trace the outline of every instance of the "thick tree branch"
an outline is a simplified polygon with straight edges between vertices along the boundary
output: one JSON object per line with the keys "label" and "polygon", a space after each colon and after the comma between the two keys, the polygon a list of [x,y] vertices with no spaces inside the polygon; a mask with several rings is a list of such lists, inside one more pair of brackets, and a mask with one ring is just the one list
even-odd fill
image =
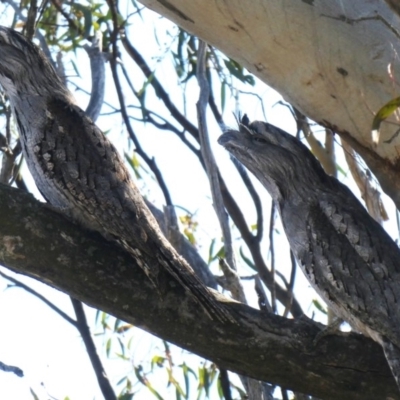
{"label": "thick tree branch", "polygon": [[326,399],[400,399],[395,384],[379,346],[361,335],[352,334],[347,337],[333,336],[322,339],[315,348],[312,343],[320,328],[317,324],[305,318],[291,320],[267,313],[263,313],[246,306],[220,297],[236,320],[237,324],[212,321],[201,307],[185,294],[168,276],[164,277],[168,290],[162,296],[158,295],[145,275],[129,256],[122,253],[119,247],[107,242],[99,236],[85,231],[33,199],[31,195],[2,185],[0,189],[0,262],[12,270],[38,279],[86,303],[131,323],[184,348],[214,361],[221,367],[294,390]]}

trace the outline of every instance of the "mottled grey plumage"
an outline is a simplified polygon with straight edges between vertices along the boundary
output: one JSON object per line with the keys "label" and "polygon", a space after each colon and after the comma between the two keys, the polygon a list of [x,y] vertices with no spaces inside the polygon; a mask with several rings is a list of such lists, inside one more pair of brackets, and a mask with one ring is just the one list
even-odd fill
{"label": "mottled grey plumage", "polygon": [[291,247],[303,271],[314,288],[335,312],[356,330],[372,338],[381,344],[399,386],[400,379],[400,251],[398,247],[380,225],[372,219],[350,190],[335,178],[327,175],[310,151],[297,139],[278,128],[263,122],[250,123],[245,115],[238,131],[227,131],[218,141],[257,177],[270,193],[280,213],[283,225]]}
{"label": "mottled grey plumage", "polygon": [[155,286],[158,286],[158,268],[166,270],[213,316],[223,320],[229,319],[229,315],[197,277],[189,266],[175,251],[161,233],[155,220],[143,200],[120,156],[112,144],[76,104],[68,89],[64,86],[51,65],[39,48],[14,31],[0,26],[0,83],[8,95],[13,113],[17,123],[25,159],[39,189],[48,202],[87,228],[100,232],[105,237],[118,243],[133,256],[140,267],[144,270]]}

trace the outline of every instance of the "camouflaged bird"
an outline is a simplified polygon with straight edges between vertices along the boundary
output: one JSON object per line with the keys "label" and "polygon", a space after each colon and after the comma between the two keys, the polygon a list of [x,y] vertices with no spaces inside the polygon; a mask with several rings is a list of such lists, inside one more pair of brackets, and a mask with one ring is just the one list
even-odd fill
{"label": "camouflaged bird", "polygon": [[93,122],[76,104],[71,94],[58,77],[54,69],[41,50],[16,31],[0,26],[0,83],[8,96],[18,128],[24,156],[38,188],[46,200],[53,206],[86,228],[99,232],[106,238],[115,242],[128,251],[154,284],[158,287],[158,270],[163,269],[170,273],[187,292],[202,305],[211,316],[223,320],[231,319],[224,307],[215,300],[214,296],[197,277],[185,260],[179,256],[162,234],[154,218],[144,202],[129,173],[116,149]]}
{"label": "camouflaged bird", "polygon": [[222,135],[219,142],[258,178],[270,194],[279,212],[291,248],[310,283],[337,315],[349,323],[353,328],[381,344],[398,386],[400,381],[400,249],[385,231],[369,214],[349,189],[335,178],[327,175],[311,152],[297,139],[273,125],[257,121],[250,124],[248,118],[244,115],[238,131],[230,130]]}

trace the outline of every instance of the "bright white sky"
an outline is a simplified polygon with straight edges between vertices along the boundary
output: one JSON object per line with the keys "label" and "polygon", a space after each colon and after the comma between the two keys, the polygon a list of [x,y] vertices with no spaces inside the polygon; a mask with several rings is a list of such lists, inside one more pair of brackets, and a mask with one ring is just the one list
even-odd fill
{"label": "bright white sky", "polygon": [[[40,301],[23,290],[14,288],[7,289],[8,282],[0,278],[0,361],[20,367],[24,372],[24,378],[0,371],[0,400],[27,400],[33,398],[29,391],[31,387],[41,400],[50,398],[63,399],[68,396],[72,400],[103,399],[100,392],[84,347],[77,331]],[[169,132],[160,132],[147,125],[134,124],[144,150],[154,156],[170,190],[174,203],[195,213],[195,218],[199,223],[198,235],[200,252],[206,258],[211,240],[220,237],[220,230],[211,204],[208,183],[199,164],[186,150],[179,140]],[[167,84],[167,89],[178,104],[182,104],[182,94],[176,87],[178,80],[168,61],[157,66],[155,56],[161,54],[160,48],[171,41],[166,31],[175,32],[171,24],[149,11],[144,11],[142,20],[135,17],[135,25],[128,29],[128,35],[153,67],[160,81]],[[131,347],[130,362],[121,362],[115,354],[120,351],[116,341],[108,359],[105,355],[105,337],[101,335],[96,336],[96,343],[111,381],[115,383],[129,373],[131,381],[136,381],[131,364],[143,364],[145,371],[150,371],[148,361],[155,355],[164,355],[162,341],[150,339],[149,335],[135,328],[127,333],[126,338],[133,337]],[[248,223],[252,224],[256,221],[253,208],[239,181],[226,152],[215,143],[221,132],[211,116],[209,130],[215,150],[215,156],[231,190],[246,214]],[[276,104],[282,98],[274,91],[258,81],[255,91],[261,96],[267,115],[268,121],[290,132],[295,133],[295,124],[287,108]],[[250,119],[265,119],[259,101],[253,96],[242,96],[237,104],[233,98],[226,103],[224,118],[228,125],[235,126],[233,112],[240,110],[249,114]],[[32,287],[73,317],[73,312],[69,297],[34,280],[17,276],[22,281]],[[126,148],[124,128],[118,118],[108,116],[99,118],[99,124],[103,130],[110,130],[109,136],[120,149]],[[311,306],[311,300],[316,296],[299,270],[296,285],[297,297],[309,314],[316,312],[316,317],[324,322],[324,317]],[[276,266],[288,277],[290,269],[287,247],[280,224],[275,225],[281,234],[277,236]],[[84,89],[90,91],[90,81],[88,61],[85,51],[78,51],[75,61],[83,78],[73,80]],[[161,192],[151,180],[137,182],[145,195],[161,208],[163,201]],[[173,390],[166,390],[167,379],[166,372],[148,376],[165,399],[176,398]],[[195,108],[198,92],[193,79],[189,84],[189,94],[186,105],[187,113],[192,121],[196,121]],[[176,367],[183,360],[182,355],[190,366],[197,371],[198,362],[196,357],[189,357],[176,347],[173,354]],[[111,75],[107,67],[107,86],[106,101],[116,105],[117,101],[113,88]],[[144,82],[142,74],[124,58],[138,90]],[[265,221],[269,220],[270,200],[264,189],[256,182],[262,197]],[[95,310],[86,307],[87,317],[94,333],[102,333],[101,326],[94,327]],[[155,398],[138,383],[135,391],[141,389],[134,399],[148,399]],[[251,304],[256,307],[256,299],[251,284],[246,283]],[[396,223],[386,225],[393,237],[397,237]],[[85,109],[87,102],[86,97],[76,93],[80,105]],[[148,102],[156,111],[158,99],[149,97]],[[385,201],[394,222],[394,208],[390,201]],[[247,269],[239,262],[243,275],[250,275],[251,271]],[[338,163],[342,168],[346,165],[339,153]],[[195,398],[195,382],[192,381],[191,397]],[[154,39],[154,29],[158,32],[159,46]],[[249,86],[237,85],[247,91],[254,89]],[[217,399],[218,395],[215,389],[210,398]],[[7,25],[9,20],[4,17],[0,24]],[[268,241],[265,240],[265,255],[268,250]],[[181,375],[179,368],[175,367],[177,377]],[[104,105],[103,112],[108,112],[108,108]],[[72,76],[74,71],[67,66]],[[3,268],[4,273],[12,274]],[[126,89],[128,103],[130,98]],[[214,92],[219,94],[219,87]]]}

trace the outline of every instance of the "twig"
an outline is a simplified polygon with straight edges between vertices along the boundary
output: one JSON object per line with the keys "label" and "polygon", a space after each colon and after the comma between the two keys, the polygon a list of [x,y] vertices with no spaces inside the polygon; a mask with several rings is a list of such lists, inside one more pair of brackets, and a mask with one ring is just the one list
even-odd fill
{"label": "twig", "polygon": [[[224,200],[225,205],[229,214],[233,220],[249,250],[251,254],[255,265],[260,277],[269,290],[271,291],[273,282],[272,276],[265,263],[261,253],[260,245],[250,231],[241,210],[229,192],[223,179],[220,177],[219,179]],[[286,304],[288,299],[289,299],[287,291],[279,285],[275,284],[276,295],[278,300],[284,305]],[[298,317],[304,314],[303,310],[297,300],[293,297],[291,312],[293,316]]]}
{"label": "twig", "polygon": [[[116,89],[121,109],[121,114],[129,135],[135,146],[135,151],[142,157],[154,174],[160,187],[161,191],[162,191],[167,205],[172,205],[172,201],[167,187],[160,171],[157,166],[155,159],[148,156],[147,155],[142,148],[131,126],[129,116],[126,109],[124,95],[123,97],[122,89],[117,70],[117,64],[118,52],[116,42],[116,35],[118,32],[118,25],[114,25],[114,33],[112,36],[112,44],[113,54],[110,60],[110,64],[115,87]],[[118,24],[116,16],[114,23]]]}
{"label": "twig", "polygon": [[[51,54],[44,37],[37,29],[34,36],[39,40],[42,49],[48,58],[52,63],[54,67],[54,63],[51,57]],[[18,16],[21,21],[26,22],[28,18],[24,15],[23,15],[22,11],[19,7],[19,3],[18,5],[12,0],[0,0],[4,3],[6,3],[10,5]]]}
{"label": "twig", "polygon": [[281,391],[282,399],[285,400],[289,400],[289,397],[286,389],[282,388],[281,387]]}
{"label": "twig", "polygon": [[258,274],[256,274],[254,280],[255,278],[255,289],[256,293],[257,293],[259,306],[260,310],[263,310],[268,312],[275,313],[269,302],[260,278]]}
{"label": "twig", "polygon": [[[197,78],[200,89],[199,99],[196,105],[202,156],[205,163],[207,173],[210,185],[214,208],[220,224],[222,232],[227,263],[232,271],[236,271],[236,263],[233,250],[231,233],[229,225],[229,220],[224,205],[221,193],[218,175],[218,169],[212,153],[208,132],[206,120],[206,110],[208,103],[210,90],[206,75],[206,56],[207,44],[201,40],[199,44],[197,62]],[[242,302],[246,302],[243,288],[237,275],[235,284],[232,282],[233,274],[229,274],[229,278],[231,283],[233,284],[231,294]]]}
{"label": "twig", "polygon": [[65,312],[60,309],[52,303],[42,295],[28,286],[16,279],[0,271],[0,276],[1,276],[11,282],[16,286],[14,287],[19,287],[23,289],[29,293],[33,295],[43,302],[50,308],[63,318],[65,320],[72,325],[77,328],[77,322],[66,314]]}
{"label": "twig", "polygon": [[293,107],[294,116],[299,129],[303,131],[306,139],[314,155],[320,162],[324,169],[327,174],[332,175],[336,174],[336,166],[334,158],[326,150],[321,144],[315,137],[307,121],[307,117],[303,114],[297,109]]}
{"label": "twig", "polygon": [[224,369],[222,369],[218,367],[220,371],[219,378],[222,390],[223,395],[225,400],[232,400],[232,396],[230,388],[230,383],[228,373],[228,371]]}
{"label": "twig", "polygon": [[23,371],[18,367],[14,366],[7,365],[0,361],[0,370],[4,371],[5,372],[12,372],[19,377],[23,377],[24,375]]}
{"label": "twig", "polygon": [[291,270],[290,281],[288,286],[288,290],[289,298],[287,304],[285,305],[285,309],[283,313],[283,317],[287,317],[291,308],[291,305],[293,300],[294,288],[297,266],[295,258],[293,253],[290,249],[291,266]]}
{"label": "twig", "polygon": [[276,290],[275,267],[275,262],[274,235],[275,213],[276,209],[273,201],[271,204],[270,218],[269,229],[269,241],[270,243],[269,248],[271,259],[271,272],[272,278],[271,299],[272,309],[275,314],[276,312]]}
{"label": "twig", "polygon": [[[186,239],[184,235],[180,232],[174,206],[168,206],[164,207],[164,214],[149,202],[145,200],[147,205],[157,220],[166,237],[180,255],[184,257],[207,286],[217,289],[217,282],[207,265],[193,245]],[[162,217],[164,220],[160,221]]]}
{"label": "twig", "polygon": [[231,156],[230,158],[233,163],[238,171],[253,201],[256,210],[257,218],[257,234],[254,236],[257,242],[260,243],[262,239],[263,235],[263,213],[261,201],[259,196],[252,183],[248,174],[246,170],[240,162],[235,158]]}
{"label": "twig", "polygon": [[17,158],[20,154],[22,150],[19,140],[13,149],[12,149],[7,146],[0,149],[3,153],[2,166],[0,173],[0,183],[9,184],[11,178],[14,174],[15,162]]}
{"label": "twig", "polygon": [[220,258],[219,261],[219,265],[223,273],[224,277],[224,287],[228,289],[231,293],[233,298],[247,305],[247,302],[243,288],[243,287],[240,281],[240,278],[236,271],[231,268],[224,259]]}
{"label": "twig", "polygon": [[128,54],[136,63],[149,81],[155,91],[157,97],[161,99],[172,116],[194,137],[199,141],[199,134],[197,128],[179,111],[171,100],[169,96],[158,80],[155,76],[153,71],[149,68],[146,62],[142,56],[130,42],[127,38],[124,30],[121,30],[120,34],[120,38],[123,45]]}
{"label": "twig", "polygon": [[117,400],[117,397],[114,392],[96,350],[87,322],[85,314],[82,303],[74,298],[70,297],[75,312],[76,318],[76,326],[82,338],[89,357],[95,373],[98,383],[103,395],[106,400]]}
{"label": "twig", "polygon": [[63,10],[62,6],[62,2],[60,2],[57,0],[51,0],[52,3],[58,12],[62,13],[61,14],[65,19],[68,23],[70,29],[77,32],[79,35],[83,36],[83,32],[82,30],[70,16],[67,12]]}
{"label": "twig", "polygon": [[88,54],[90,61],[92,86],[89,103],[86,109],[86,113],[94,122],[98,118],[104,101],[105,85],[105,57],[102,51],[102,35],[100,31],[97,31],[95,36],[92,40],[92,44],[83,46]]}
{"label": "twig", "polygon": [[35,33],[36,25],[36,18],[38,9],[37,4],[37,0],[30,0],[30,6],[28,12],[28,14],[25,26],[25,36],[31,41]]}
{"label": "twig", "polygon": [[371,185],[370,176],[362,170],[356,160],[356,154],[353,149],[346,141],[342,140],[342,144],[346,160],[353,178],[359,188],[361,196],[365,203],[369,213],[378,223],[382,224],[382,222],[388,219],[387,214],[381,199],[379,191]]}

